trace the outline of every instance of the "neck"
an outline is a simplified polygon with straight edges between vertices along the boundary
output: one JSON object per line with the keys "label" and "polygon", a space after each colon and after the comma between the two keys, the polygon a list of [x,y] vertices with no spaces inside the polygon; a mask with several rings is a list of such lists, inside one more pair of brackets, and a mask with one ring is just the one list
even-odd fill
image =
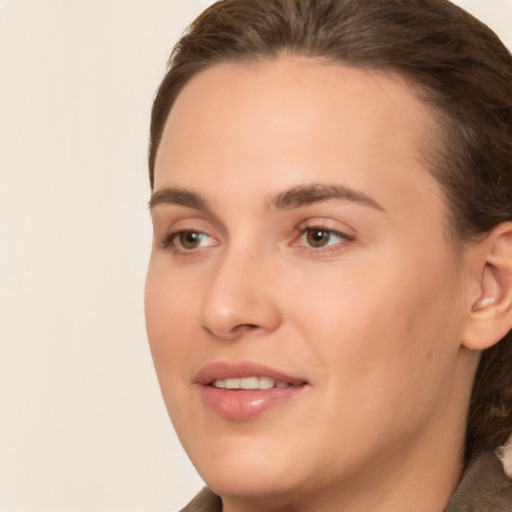
{"label": "neck", "polygon": [[254,512],[264,510],[270,512],[337,512],[341,510],[345,512],[359,512],[363,510],[378,512],[443,512],[456,488],[463,470],[463,447],[461,442],[458,447],[440,442],[437,449],[433,450],[421,459],[405,453],[398,459],[391,454],[383,460],[374,459],[345,481],[324,487],[321,492],[311,494],[295,492],[293,496],[248,499],[224,499],[223,512]]}
{"label": "neck", "polygon": [[464,441],[470,390],[468,383],[472,378],[474,365],[462,365],[466,378],[460,377],[461,365],[457,370],[455,379],[462,383],[452,389],[450,395],[421,433],[416,432],[407,439],[392,440],[378,453],[366,458],[357,468],[352,468],[343,480],[330,482],[323,486],[311,486],[315,491],[308,492],[305,484],[298,492],[296,488],[287,495],[260,497],[223,497],[223,512],[255,512],[263,510],[271,512],[359,512],[366,510],[377,512],[443,512],[457,487],[464,467]]}

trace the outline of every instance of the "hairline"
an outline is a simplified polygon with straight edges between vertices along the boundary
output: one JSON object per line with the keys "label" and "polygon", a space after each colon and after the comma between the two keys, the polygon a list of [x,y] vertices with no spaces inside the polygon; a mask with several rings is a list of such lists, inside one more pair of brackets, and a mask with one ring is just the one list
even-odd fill
{"label": "hairline", "polygon": [[[177,100],[184,88],[194,79],[205,72],[217,66],[230,65],[250,66],[275,61],[283,57],[293,57],[306,59],[328,66],[343,66],[371,73],[381,74],[401,82],[410,94],[422,104],[428,114],[428,120],[423,128],[423,134],[418,134],[418,156],[425,169],[434,179],[439,187],[444,208],[443,217],[445,238],[455,251],[462,252],[470,245],[481,240],[484,236],[470,238],[460,232],[448,189],[441,179],[442,172],[456,172],[454,159],[448,157],[447,145],[443,141],[451,128],[453,130],[453,120],[449,114],[434,102],[437,92],[406,71],[395,65],[356,63],[345,59],[288,47],[283,47],[278,50],[244,55],[228,55],[202,62],[174,90],[175,94],[169,104],[156,141],[150,145],[150,151],[152,166],[150,167],[151,189],[153,190],[157,156],[166,123]],[[423,144],[419,135],[423,135],[426,139]]]}

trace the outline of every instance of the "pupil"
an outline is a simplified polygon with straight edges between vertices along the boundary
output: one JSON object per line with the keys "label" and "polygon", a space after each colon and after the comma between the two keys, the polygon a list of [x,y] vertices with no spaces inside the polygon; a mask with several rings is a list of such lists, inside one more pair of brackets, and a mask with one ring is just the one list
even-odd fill
{"label": "pupil", "polygon": [[181,234],[181,244],[186,248],[196,248],[199,243],[201,238],[201,234],[196,232],[187,232]]}
{"label": "pupil", "polygon": [[328,242],[329,238],[329,233],[325,231],[321,230],[314,230],[309,232],[308,237],[308,241],[311,245],[315,247],[319,247],[324,245]]}

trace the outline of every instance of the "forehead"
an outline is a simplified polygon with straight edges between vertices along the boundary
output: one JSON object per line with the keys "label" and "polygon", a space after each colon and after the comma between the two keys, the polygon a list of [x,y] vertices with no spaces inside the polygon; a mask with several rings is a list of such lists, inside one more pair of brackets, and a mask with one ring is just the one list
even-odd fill
{"label": "forehead", "polygon": [[[396,135],[394,142],[408,143],[415,146],[420,157],[425,147],[431,144],[431,134],[437,131],[437,126],[426,106],[412,94],[405,80],[394,74],[375,71],[371,72],[306,57],[282,56],[276,59],[252,63],[225,63],[214,66],[193,77],[179,94],[169,115],[162,138],[165,148],[159,147],[157,154],[157,168],[171,151],[188,148],[182,142],[207,144],[211,142],[219,147],[224,141],[221,136],[231,136],[233,129],[238,139],[245,137],[257,141],[260,147],[269,142],[264,140],[265,132],[271,136],[279,126],[286,127],[290,135],[305,136],[304,129],[311,128],[309,137],[315,127],[326,137],[339,136],[340,145],[346,139],[342,126],[346,119],[352,118],[355,127],[366,130],[368,139],[373,136],[378,137],[378,133],[385,125],[385,130]],[[216,129],[208,134],[208,127],[223,127],[222,132]],[[280,137],[283,147],[286,141],[284,137]],[[267,126],[263,132],[261,126]]]}
{"label": "forehead", "polygon": [[218,196],[235,191],[238,197],[250,199],[311,182],[339,183],[371,195],[381,204],[400,201],[399,214],[407,215],[407,208],[418,208],[416,196],[440,195],[438,184],[429,173],[423,156],[431,146],[436,124],[427,107],[412,94],[405,80],[391,74],[367,71],[304,57],[282,57],[251,64],[219,64],[197,75],[181,91],[169,115],[157,155],[155,169],[155,189],[170,186]]}

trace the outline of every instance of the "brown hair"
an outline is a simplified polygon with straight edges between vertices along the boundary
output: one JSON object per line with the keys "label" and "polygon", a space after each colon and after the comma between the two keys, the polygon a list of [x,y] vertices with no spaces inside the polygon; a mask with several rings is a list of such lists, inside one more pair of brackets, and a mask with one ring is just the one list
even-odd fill
{"label": "brown hair", "polygon": [[[214,4],[195,20],[173,50],[168,69],[155,98],[152,114],[149,153],[150,183],[153,188],[155,157],[166,119],[179,92],[194,75],[220,62],[245,62],[271,58],[287,53],[320,58],[360,68],[397,73],[414,85],[417,93],[431,108],[441,128],[439,142],[430,148],[429,167],[444,192],[453,239],[461,243],[475,241],[501,222],[512,220],[512,57],[496,35],[487,27],[460,8],[446,0],[224,0]],[[467,423],[466,456],[504,444],[512,432],[512,332],[498,343],[483,352],[475,380]]]}

